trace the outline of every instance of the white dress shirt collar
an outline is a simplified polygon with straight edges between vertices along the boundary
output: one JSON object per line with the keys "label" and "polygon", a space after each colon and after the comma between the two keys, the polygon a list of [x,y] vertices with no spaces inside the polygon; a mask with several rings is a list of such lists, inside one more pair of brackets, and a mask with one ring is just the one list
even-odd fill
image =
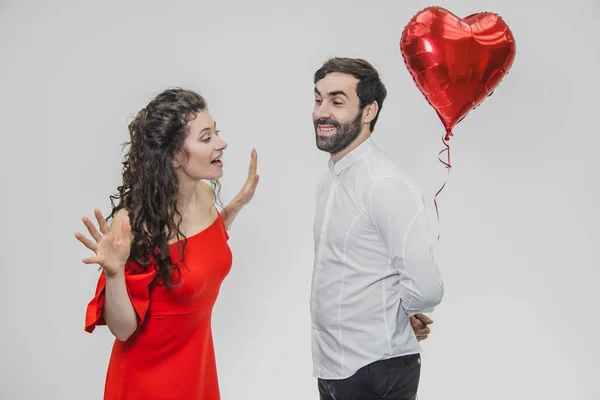
{"label": "white dress shirt collar", "polygon": [[347,154],[341,159],[335,163],[333,161],[330,157],[329,162],[329,168],[330,172],[334,175],[339,175],[346,169],[362,158],[366,153],[374,147],[374,144],[370,135],[365,141],[360,144],[354,149]]}

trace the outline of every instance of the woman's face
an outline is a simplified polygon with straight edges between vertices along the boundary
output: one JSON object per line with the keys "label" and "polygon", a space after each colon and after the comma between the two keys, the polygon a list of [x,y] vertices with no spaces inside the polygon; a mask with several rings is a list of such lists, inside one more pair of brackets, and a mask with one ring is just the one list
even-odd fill
{"label": "woman's face", "polygon": [[192,180],[217,180],[223,176],[223,163],[221,159],[223,153],[227,146],[227,143],[219,137],[215,122],[208,111],[200,111],[188,124],[188,134],[184,142],[184,150],[175,159],[175,166],[179,173]]}

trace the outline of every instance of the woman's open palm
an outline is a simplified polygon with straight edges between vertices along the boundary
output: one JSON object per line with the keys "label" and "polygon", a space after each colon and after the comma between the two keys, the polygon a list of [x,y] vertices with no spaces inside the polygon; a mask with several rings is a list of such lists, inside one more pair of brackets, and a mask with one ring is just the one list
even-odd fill
{"label": "woman's open palm", "polygon": [[131,230],[129,217],[126,214],[120,221],[120,226],[109,227],[106,221],[99,210],[95,209],[94,213],[99,225],[100,232],[87,217],[83,217],[83,222],[96,243],[90,240],[79,232],[74,235],[82,244],[95,253],[95,257],[84,258],[82,261],[86,264],[97,264],[101,266],[108,277],[113,276],[121,272],[130,254],[131,238]]}

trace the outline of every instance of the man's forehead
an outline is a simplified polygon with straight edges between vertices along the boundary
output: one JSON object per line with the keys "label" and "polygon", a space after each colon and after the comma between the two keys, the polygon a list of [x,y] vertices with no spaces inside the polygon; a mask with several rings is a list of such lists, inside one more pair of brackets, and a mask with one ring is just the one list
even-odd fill
{"label": "man's forehead", "polygon": [[349,95],[353,92],[355,92],[359,80],[350,74],[340,73],[337,72],[328,74],[322,79],[316,83],[316,90],[323,95],[327,95],[328,93],[340,91],[344,91]]}

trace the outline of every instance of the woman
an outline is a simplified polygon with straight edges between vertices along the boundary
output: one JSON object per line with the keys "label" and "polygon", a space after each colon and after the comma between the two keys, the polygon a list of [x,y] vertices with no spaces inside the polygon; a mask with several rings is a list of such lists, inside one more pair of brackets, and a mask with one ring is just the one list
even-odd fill
{"label": "woman", "polygon": [[[171,89],[158,94],[129,124],[130,146],[123,163],[123,182],[115,196],[111,196],[112,210],[110,227],[99,211],[95,210],[100,233],[86,217],[83,221],[96,243],[77,232],[76,238],[95,253],[94,257],[83,259],[84,264],[99,264],[102,270],[94,297],[87,307],[85,330],[91,333],[97,325],[106,325],[116,337],[107,372],[104,398],[112,400],[150,399],[211,400],[220,398],[211,327],[211,313],[222,282],[230,270],[232,261],[226,230],[242,207],[252,199],[258,182],[256,150],[252,150],[248,179],[240,192],[221,213],[217,210],[219,179],[222,175],[222,157],[227,145],[218,135],[218,131],[202,96],[189,90]],[[202,181],[212,181],[212,187]]]}

